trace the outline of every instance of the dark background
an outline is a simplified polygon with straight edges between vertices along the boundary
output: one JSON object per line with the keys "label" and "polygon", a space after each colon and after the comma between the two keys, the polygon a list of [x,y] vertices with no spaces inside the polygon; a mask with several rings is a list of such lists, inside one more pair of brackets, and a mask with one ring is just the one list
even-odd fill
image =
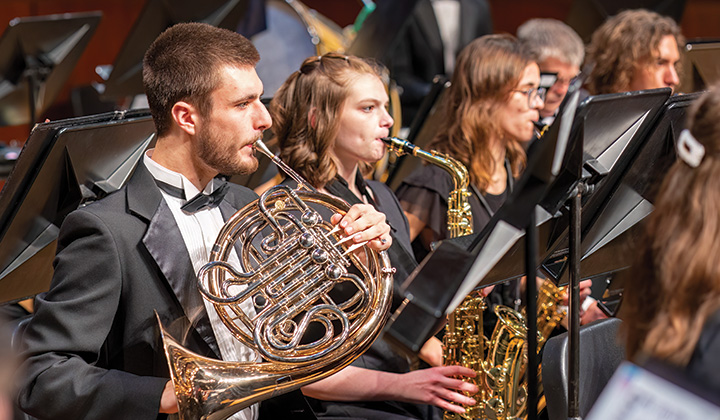
{"label": "dark background", "polygon": [[[59,96],[46,113],[38,118],[58,119],[73,116],[70,95],[71,89],[102,81],[95,71],[95,66],[114,63],[115,58],[145,3],[145,0],[3,0],[0,9],[0,31],[4,31],[9,21],[16,17],[99,10],[104,14],[95,34]],[[524,21],[533,17],[549,17],[565,20],[573,4],[573,0],[550,0],[542,2],[535,0],[490,0],[494,31],[515,33],[516,28]],[[687,38],[720,38],[720,0],[687,0],[681,25],[682,31]],[[361,2],[357,0],[304,0],[305,4],[343,26],[351,25],[361,8]],[[27,125],[0,127],[0,142],[22,144],[28,135],[29,129]],[[376,0],[377,3],[394,0]]]}

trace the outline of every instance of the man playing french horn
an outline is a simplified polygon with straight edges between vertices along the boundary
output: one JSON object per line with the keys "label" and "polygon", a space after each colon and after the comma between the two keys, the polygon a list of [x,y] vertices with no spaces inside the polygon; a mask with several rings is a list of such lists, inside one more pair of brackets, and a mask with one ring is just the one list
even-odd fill
{"label": "man playing french horn", "polygon": [[[156,148],[147,152],[125,187],[110,196],[69,214],[60,231],[53,283],[47,295],[37,300],[35,315],[27,330],[25,342],[25,376],[18,403],[32,416],[45,419],[159,419],[179,410],[162,347],[157,337],[156,314],[164,325],[178,325],[187,332],[182,344],[200,355],[229,360],[258,360],[258,355],[239,343],[218,325],[217,315],[204,304],[197,287],[196,273],[206,260],[225,218],[257,198],[251,190],[222,182],[217,175],[253,172],[258,167],[252,146],[272,124],[268,113],[260,98],[264,88],[254,69],[259,57],[253,45],[239,34],[202,24],[179,24],[162,33],[145,54],[142,78],[157,131]],[[368,204],[353,205],[344,216],[336,215],[332,219],[355,244],[367,242],[367,247],[382,252],[393,243],[384,216]],[[257,403],[236,414],[233,418],[256,419]]]}

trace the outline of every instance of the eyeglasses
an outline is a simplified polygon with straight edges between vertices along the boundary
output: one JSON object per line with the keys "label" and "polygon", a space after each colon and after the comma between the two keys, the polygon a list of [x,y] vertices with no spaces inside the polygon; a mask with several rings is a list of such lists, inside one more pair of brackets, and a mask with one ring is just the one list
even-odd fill
{"label": "eyeglasses", "polygon": [[323,55],[317,56],[307,60],[301,65],[300,70],[299,70],[301,74],[308,74],[312,73],[315,69],[323,65],[323,60],[340,60],[344,61],[349,64],[349,57],[345,55],[333,54],[327,54]]}
{"label": "eyeglasses", "polygon": [[520,90],[516,89],[512,92],[518,92],[523,94],[527,97],[528,101],[528,107],[533,109],[533,105],[536,99],[540,99],[540,101],[544,102],[547,91],[547,89],[543,87],[536,88],[530,88],[526,90]]}

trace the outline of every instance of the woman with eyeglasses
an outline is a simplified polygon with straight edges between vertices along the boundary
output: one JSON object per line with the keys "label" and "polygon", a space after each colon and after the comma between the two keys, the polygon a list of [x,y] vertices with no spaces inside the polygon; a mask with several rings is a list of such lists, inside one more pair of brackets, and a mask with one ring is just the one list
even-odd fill
{"label": "woman with eyeglasses", "polygon": [[[270,105],[274,133],[280,147],[280,158],[317,189],[344,199],[351,204],[366,202],[385,214],[392,229],[392,246],[388,251],[392,264],[397,270],[394,276],[395,284],[400,284],[416,266],[410,243],[408,225],[400,205],[390,189],[382,183],[364,180],[363,176],[372,164],[383,157],[386,148],[381,138],[388,136],[393,120],[387,112],[388,100],[383,68],[377,64],[357,57],[329,53],[325,55],[306,59],[299,70],[290,76],[277,92]],[[381,419],[440,419],[442,409],[461,413],[465,410],[459,404],[473,404],[472,399],[463,395],[458,391],[477,392],[477,387],[453,377],[475,375],[474,371],[458,366],[439,367],[411,371],[408,357],[395,352],[386,341],[380,339],[351,365],[336,374],[302,389],[318,417]],[[294,186],[294,181],[287,179],[283,183]],[[399,304],[400,296],[396,293],[395,307]]]}
{"label": "woman with eyeglasses", "polygon": [[[487,35],[472,41],[459,53],[450,86],[443,99],[440,110],[442,117],[436,136],[428,147],[455,158],[465,165],[469,172],[471,187],[470,203],[472,210],[474,232],[479,233],[513,190],[513,181],[521,172],[526,162],[524,144],[533,138],[535,121],[539,119],[539,111],[543,106],[544,90],[539,88],[540,74],[538,66],[516,38],[510,35]],[[450,175],[437,165],[426,165],[419,168],[403,181],[396,193],[408,219],[415,253],[420,260],[429,252],[431,243],[448,237],[447,222],[448,198],[454,184]],[[496,288],[488,298],[491,308],[495,304],[514,305],[520,297],[516,281]],[[484,317],[486,331],[491,332],[496,320],[491,309]],[[427,350],[432,354],[437,354],[437,350]]]}

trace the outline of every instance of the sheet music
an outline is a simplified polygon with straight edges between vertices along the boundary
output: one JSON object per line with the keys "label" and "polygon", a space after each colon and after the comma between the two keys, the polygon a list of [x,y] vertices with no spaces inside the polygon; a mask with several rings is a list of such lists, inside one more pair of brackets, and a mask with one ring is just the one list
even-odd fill
{"label": "sheet music", "polygon": [[664,420],[705,420],[720,419],[720,407],[661,377],[647,370],[628,362],[623,362],[615,373],[586,418],[588,420],[620,419],[629,420],[645,420],[649,419]]}

